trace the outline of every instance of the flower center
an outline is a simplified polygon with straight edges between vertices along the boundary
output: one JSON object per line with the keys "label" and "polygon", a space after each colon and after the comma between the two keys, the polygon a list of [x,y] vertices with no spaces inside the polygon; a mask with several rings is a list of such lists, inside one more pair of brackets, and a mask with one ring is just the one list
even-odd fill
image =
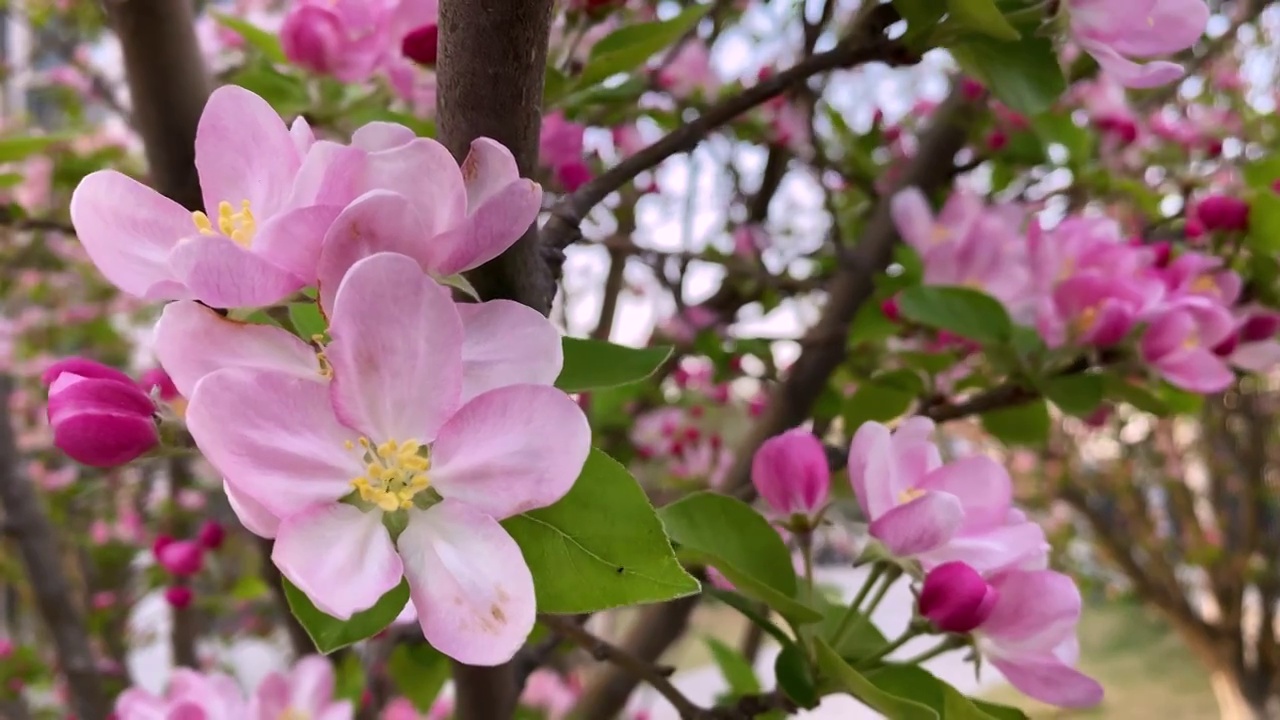
{"label": "flower center", "polygon": [[898,497],[898,505],[904,505],[913,501],[927,494],[927,491],[920,488],[912,487],[901,492]]}
{"label": "flower center", "polygon": [[1209,294],[1214,296],[1218,296],[1218,286],[1213,277],[1206,275],[1202,275],[1190,284],[1190,290],[1197,293]]}
{"label": "flower center", "polygon": [[197,211],[192,214],[194,224],[201,234],[208,235],[222,234],[246,249],[250,247],[256,230],[256,222],[250,208],[250,201],[242,200],[241,209],[237,212],[229,201],[221,201],[218,206],[217,228],[215,232],[213,221],[203,212]]}
{"label": "flower center", "polygon": [[375,505],[386,513],[413,507],[413,497],[431,485],[427,472],[430,468],[430,461],[422,452],[422,444],[414,439],[401,442],[391,439],[375,446],[366,437],[361,437],[358,442],[364,451],[364,459],[367,464],[365,474],[352,479],[350,483],[364,501]]}
{"label": "flower center", "polygon": [[292,708],[287,708],[278,716],[277,720],[311,720],[310,713]]}
{"label": "flower center", "polygon": [[949,239],[952,231],[945,225],[935,223],[932,228],[931,235],[931,240],[934,245],[940,244]]}
{"label": "flower center", "polygon": [[1076,327],[1079,333],[1085,333],[1092,329],[1096,324],[1099,312],[1097,306],[1087,306],[1080,314],[1076,320]]}

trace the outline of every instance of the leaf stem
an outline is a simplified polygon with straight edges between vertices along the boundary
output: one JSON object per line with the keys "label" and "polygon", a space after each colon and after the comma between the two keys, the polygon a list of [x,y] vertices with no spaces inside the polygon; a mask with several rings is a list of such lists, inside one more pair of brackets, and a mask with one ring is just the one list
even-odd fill
{"label": "leaf stem", "polygon": [[[901,568],[881,562],[874,565],[867,579],[846,611],[830,641],[831,647],[838,647],[839,643],[848,632],[858,627],[866,620],[882,600],[888,590],[901,573]],[[871,590],[883,576],[884,581],[878,589],[866,611],[860,615],[858,611],[863,601]],[[853,622],[856,617],[858,622]]]}

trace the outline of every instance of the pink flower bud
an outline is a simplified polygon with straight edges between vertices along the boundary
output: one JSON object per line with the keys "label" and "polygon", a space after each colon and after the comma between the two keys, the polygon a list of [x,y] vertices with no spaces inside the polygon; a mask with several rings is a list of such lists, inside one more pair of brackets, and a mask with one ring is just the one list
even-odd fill
{"label": "pink flower bud", "polygon": [[985,90],[984,86],[978,81],[968,77],[961,78],[961,90],[965,99],[971,102],[975,101],[981,98]]}
{"label": "pink flower bud", "polygon": [[87,361],[74,358],[56,364],[47,370],[43,377],[50,384],[47,416],[54,435],[54,445],[78,462],[97,467],[111,467],[128,463],[155,447],[159,441],[158,429],[154,420],[155,407],[149,397],[127,376],[111,368]]}
{"label": "pink flower bud", "polygon": [[998,598],[998,591],[986,582],[977,571],[963,562],[954,561],[940,565],[929,572],[925,577],[918,600],[918,611],[940,630],[953,633],[966,633],[981,625],[990,616]]}
{"label": "pink flower bud", "polygon": [[408,33],[402,41],[401,50],[404,56],[423,66],[430,67],[436,65],[438,54],[438,24],[432,23],[418,28]]}
{"label": "pink flower bud", "polygon": [[988,135],[986,142],[988,149],[994,152],[998,152],[1008,145],[1009,138],[1007,134],[1000,130],[995,130]]}
{"label": "pink flower bud", "polygon": [[170,535],[161,533],[157,535],[152,544],[152,553],[158,558],[163,549],[174,542],[175,539]]}
{"label": "pink flower bud", "polygon": [[14,646],[10,640],[6,639],[0,639],[0,659],[6,659],[12,656],[14,650]]}
{"label": "pink flower bud", "polygon": [[200,545],[209,550],[216,550],[222,545],[225,539],[225,530],[218,522],[210,520],[205,522],[200,529],[198,533],[198,540]]}
{"label": "pink flower bud", "polygon": [[1280,331],[1280,314],[1272,312],[1259,312],[1249,316],[1242,325],[1239,332],[1241,342],[1251,343],[1271,339]]}
{"label": "pink flower bud", "polygon": [[1186,220],[1184,227],[1184,234],[1189,239],[1196,239],[1202,237],[1205,232],[1205,228],[1202,222],[1196,218],[1190,218]]}
{"label": "pink flower bud", "polygon": [[298,3],[286,16],[279,32],[283,51],[290,62],[317,73],[324,74],[333,72],[343,43],[343,32],[339,15],[330,9],[307,3]]}
{"label": "pink flower bud", "polygon": [[562,188],[568,192],[574,192],[592,179],[591,169],[585,162],[576,161],[561,165],[555,168],[555,175]]}
{"label": "pink flower bud", "polygon": [[189,540],[175,540],[161,546],[155,553],[158,562],[168,572],[176,576],[188,576],[196,574],[202,569],[204,549],[196,542]]}
{"label": "pink flower bud", "polygon": [[1218,230],[1225,231],[1244,231],[1248,229],[1249,207],[1247,202],[1233,197],[1222,195],[1214,195],[1202,199],[1195,208],[1195,215],[1203,227],[1210,231]]}
{"label": "pink flower bud", "polygon": [[881,310],[883,315],[891,321],[896,322],[900,320],[901,315],[898,302],[896,297],[891,297],[884,300],[881,304]]}
{"label": "pink flower bud", "polygon": [[765,441],[754,456],[752,466],[752,480],[759,494],[778,515],[787,516],[795,514],[814,515],[827,503],[830,483],[830,474],[826,454],[821,442],[811,433],[802,429],[793,429]]}
{"label": "pink flower bud", "polygon": [[164,596],[166,601],[174,608],[180,610],[187,608],[192,602],[194,598],[194,594],[190,587],[184,586],[171,586],[165,589]]}
{"label": "pink flower bud", "polygon": [[1229,357],[1239,346],[1241,337],[1239,332],[1233,332],[1212,348],[1212,352],[1220,357]]}

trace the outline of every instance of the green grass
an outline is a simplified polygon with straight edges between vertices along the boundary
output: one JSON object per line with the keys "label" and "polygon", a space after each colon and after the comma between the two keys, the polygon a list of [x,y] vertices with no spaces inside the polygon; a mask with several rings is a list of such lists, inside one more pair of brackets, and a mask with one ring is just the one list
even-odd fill
{"label": "green grass", "polygon": [[1106,698],[1100,707],[1086,711],[1064,711],[1028,700],[1007,686],[986,694],[988,699],[1022,708],[1035,720],[1085,719],[1096,720],[1135,720],[1148,718],[1162,720],[1204,720],[1218,717],[1218,711],[1205,670],[1168,625],[1150,611],[1129,603],[1110,602],[1087,606],[1080,627],[1081,669],[1099,680],[1106,690]]}

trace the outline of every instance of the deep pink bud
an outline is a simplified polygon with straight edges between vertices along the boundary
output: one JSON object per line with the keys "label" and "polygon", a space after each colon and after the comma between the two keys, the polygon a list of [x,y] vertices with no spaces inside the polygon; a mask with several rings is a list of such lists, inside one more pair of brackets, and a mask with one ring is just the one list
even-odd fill
{"label": "deep pink bud", "polygon": [[1202,222],[1196,218],[1190,218],[1186,220],[1184,227],[1184,234],[1189,239],[1194,239],[1202,237],[1205,232],[1205,228]]}
{"label": "deep pink bud", "polygon": [[1007,146],[1009,139],[1007,134],[1000,130],[995,130],[988,135],[986,142],[987,146],[991,151],[998,152]]}
{"label": "deep pink bud", "polygon": [[1280,179],[1276,179],[1271,185],[1271,188],[1274,193],[1280,194]]}
{"label": "deep pink bud", "polygon": [[202,569],[204,548],[198,543],[190,540],[174,540],[161,547],[155,554],[160,565],[171,574],[178,576],[188,576],[196,574]]}
{"label": "deep pink bud", "polygon": [[966,633],[980,626],[991,614],[998,598],[998,591],[986,582],[978,572],[964,562],[954,561],[940,565],[929,572],[925,577],[918,600],[918,612],[930,621],[940,630],[952,633]]}
{"label": "deep pink bud", "polygon": [[975,101],[981,98],[985,90],[984,86],[979,82],[969,77],[963,77],[961,80],[961,91],[966,100],[971,101]]}
{"label": "deep pink bud", "polygon": [[172,380],[162,368],[153,368],[144,372],[140,377],[138,383],[148,395],[154,389],[158,389],[159,398],[166,401],[177,399],[180,395]]}
{"label": "deep pink bud", "polygon": [[561,165],[555,169],[556,178],[565,191],[572,193],[592,179],[591,168],[584,162],[578,161]]}
{"label": "deep pink bud", "polygon": [[44,385],[49,386],[63,373],[69,373],[86,378],[110,380],[114,380],[131,385],[133,381],[130,376],[121,371],[90,359],[78,357],[68,357],[54,363],[45,369],[41,376],[41,380]]}
{"label": "deep pink bud", "polygon": [[1280,314],[1272,312],[1259,312],[1249,316],[1242,325],[1239,332],[1241,342],[1257,342],[1273,338],[1280,330]]}
{"label": "deep pink bud", "polygon": [[821,442],[811,433],[802,429],[794,429],[765,440],[754,456],[752,466],[752,480],[759,494],[778,515],[787,516],[795,514],[814,515],[827,503],[830,483],[830,475],[826,454]]}
{"label": "deep pink bud", "polygon": [[890,320],[895,322],[899,321],[901,316],[896,296],[888,298],[881,303],[881,310],[884,316]]}
{"label": "deep pink bud", "polygon": [[294,64],[321,74],[331,73],[339,63],[344,43],[342,20],[334,10],[317,5],[298,4],[285,17],[279,32],[282,49],[288,60]]}
{"label": "deep pink bud", "polygon": [[104,366],[81,366],[81,370],[99,373],[99,376],[87,376],[56,365],[44,374],[51,380],[47,416],[53,430],[55,446],[77,461],[87,465],[99,467],[111,467],[128,463],[155,447],[159,441],[158,429],[154,419],[155,407],[148,395],[124,374],[122,380],[114,376],[118,372]]}
{"label": "deep pink bud", "polygon": [[1212,352],[1220,357],[1227,357],[1234,353],[1240,343],[1241,337],[1239,332],[1233,332],[1212,348]]}
{"label": "deep pink bud", "polygon": [[164,533],[157,535],[152,544],[152,553],[158,558],[163,549],[174,542],[175,539],[169,535]]}
{"label": "deep pink bud", "polygon": [[433,23],[418,28],[408,33],[404,38],[401,45],[402,54],[406,57],[421,65],[430,67],[436,64],[438,56],[438,25]]}
{"label": "deep pink bud", "polygon": [[6,659],[13,655],[14,647],[11,641],[4,639],[0,639],[0,659]]}
{"label": "deep pink bud", "polygon": [[1113,407],[1106,404],[1102,404],[1087,416],[1083,418],[1083,422],[1088,426],[1092,428],[1100,428],[1104,426],[1111,415],[1113,411]]}
{"label": "deep pink bud", "polygon": [[221,546],[225,539],[225,531],[222,525],[215,521],[211,520],[205,522],[200,529],[198,533],[198,540],[200,545],[209,550],[216,550]]}
{"label": "deep pink bud", "polygon": [[1154,266],[1160,268],[1166,267],[1170,263],[1172,252],[1172,247],[1170,243],[1165,241],[1150,244],[1148,247],[1154,252],[1153,263]]}
{"label": "deep pink bud", "polygon": [[1244,231],[1248,229],[1249,205],[1244,201],[1233,197],[1222,195],[1214,195],[1202,199],[1196,206],[1195,215],[1204,228],[1210,231],[1218,230],[1227,231]]}
{"label": "deep pink bud", "polygon": [[171,586],[165,589],[164,596],[167,602],[173,607],[180,610],[189,607],[194,598],[194,594],[190,587],[184,586]]}

